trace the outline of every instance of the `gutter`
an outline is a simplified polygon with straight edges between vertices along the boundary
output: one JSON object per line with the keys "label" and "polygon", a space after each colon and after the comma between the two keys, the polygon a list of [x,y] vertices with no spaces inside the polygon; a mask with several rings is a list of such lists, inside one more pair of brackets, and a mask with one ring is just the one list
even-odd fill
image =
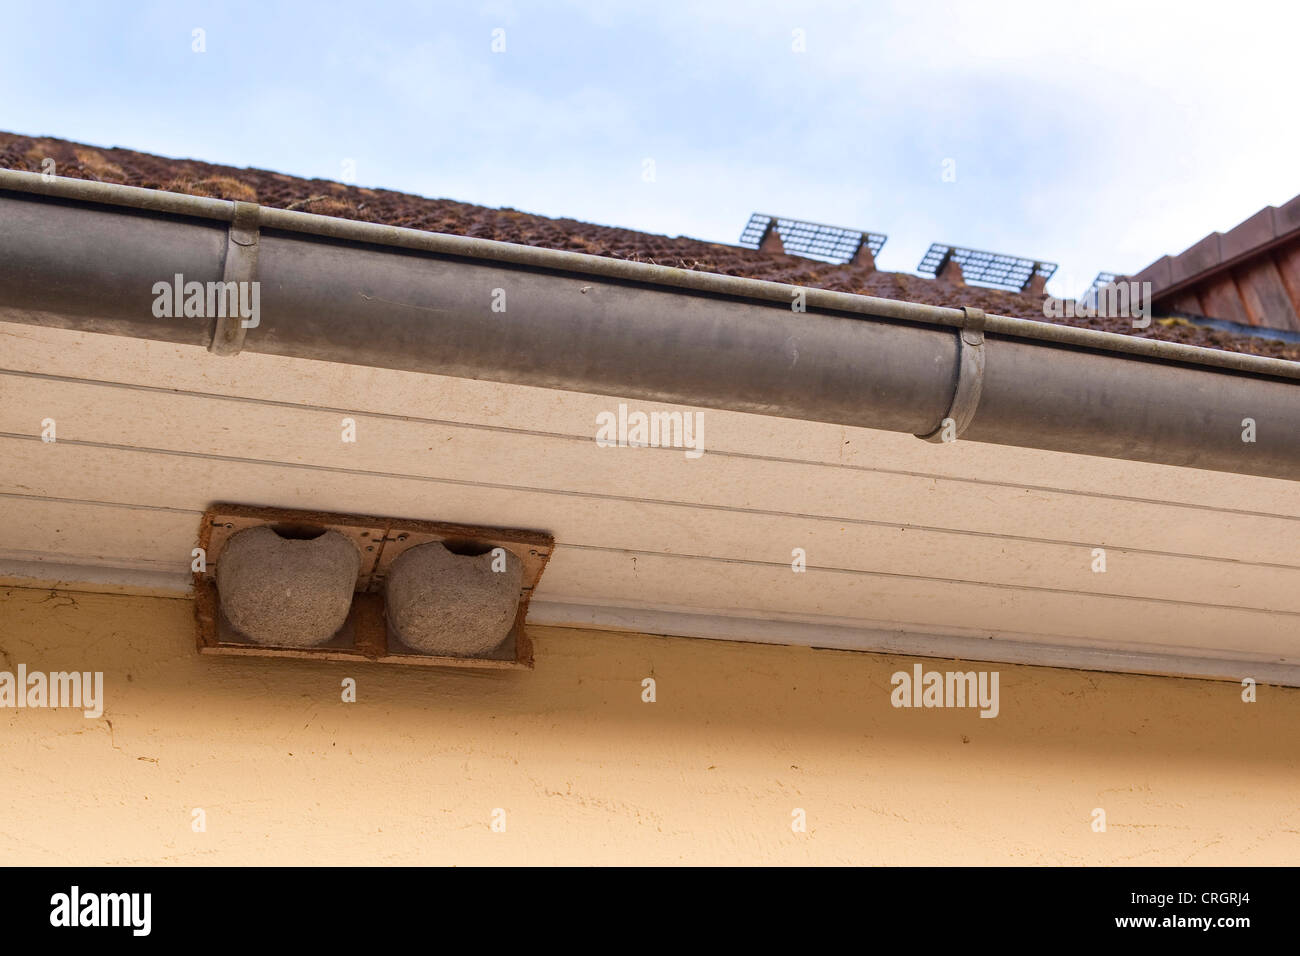
{"label": "gutter", "polygon": [[[236,202],[0,170],[0,320],[114,334],[202,347],[235,357],[241,350],[904,432],[935,441],[945,429],[960,439],[1300,481],[1300,363],[950,308],[944,308],[287,211]],[[246,330],[230,320],[155,317],[153,286],[180,273],[189,282],[257,280],[261,290],[260,323]],[[1241,440],[1247,417],[1255,422],[1255,442]]]}

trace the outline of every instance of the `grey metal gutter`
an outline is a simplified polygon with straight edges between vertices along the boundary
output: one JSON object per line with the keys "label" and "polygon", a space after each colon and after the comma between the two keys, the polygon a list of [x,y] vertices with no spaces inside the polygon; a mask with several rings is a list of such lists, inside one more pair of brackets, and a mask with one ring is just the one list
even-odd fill
{"label": "grey metal gutter", "polygon": [[[0,319],[210,347],[223,352],[251,351],[924,434],[934,433],[945,417],[970,422],[961,439],[1300,480],[1300,363],[1032,321],[442,234],[121,186],[0,170]],[[211,319],[155,318],[152,287],[178,273],[196,282],[255,277],[261,284],[261,325],[237,333]],[[1241,441],[1245,418],[1255,420],[1256,442]],[[505,289],[506,312],[492,311],[495,289]],[[790,308],[799,296],[807,311]]]}

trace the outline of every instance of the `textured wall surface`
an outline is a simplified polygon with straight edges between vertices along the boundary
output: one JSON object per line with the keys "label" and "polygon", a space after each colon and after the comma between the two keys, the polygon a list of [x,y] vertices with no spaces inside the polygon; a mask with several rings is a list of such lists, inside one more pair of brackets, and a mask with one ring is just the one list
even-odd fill
{"label": "textured wall surface", "polygon": [[[1296,864],[1300,852],[1300,691],[1262,687],[1251,705],[1234,684],[978,664],[959,668],[1000,670],[1000,715],[986,720],[970,709],[894,709],[890,702],[890,675],[916,663],[908,658],[622,634],[535,628],[536,671],[488,675],[409,668],[209,658],[196,655],[188,600],[0,588],[0,670],[103,670],[105,716],[87,720],[79,710],[0,709],[0,863],[260,863],[837,863]],[[343,678],[356,678],[357,702],[341,701]],[[642,679],[655,678],[657,702],[642,703]],[[793,809],[807,814],[807,833],[791,831]],[[1106,833],[1090,827],[1097,806],[1107,813]],[[194,808],[206,813],[206,833],[191,829]],[[505,832],[490,827],[497,807],[504,811]],[[926,669],[959,669],[926,660]]]}

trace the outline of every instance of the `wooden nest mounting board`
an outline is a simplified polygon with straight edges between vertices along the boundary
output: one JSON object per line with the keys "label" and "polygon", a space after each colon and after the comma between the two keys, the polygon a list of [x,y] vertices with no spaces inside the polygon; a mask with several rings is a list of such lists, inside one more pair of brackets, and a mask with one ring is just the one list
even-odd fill
{"label": "wooden nest mounting board", "polygon": [[[502,669],[525,669],[533,667],[532,645],[525,626],[529,601],[554,547],[554,537],[542,532],[418,520],[219,503],[206,510],[199,526],[198,545],[206,555],[204,570],[194,572],[197,643],[200,654],[340,661],[361,661],[420,666]],[[351,608],[344,626],[327,643],[310,649],[258,645],[241,636],[222,615],[214,574],[224,546],[236,532],[266,524],[295,537],[334,529],[356,544],[362,561]],[[491,656],[470,658],[426,655],[404,646],[390,629],[386,620],[383,584],[394,560],[407,549],[436,541],[468,553],[483,553],[499,546],[513,553],[524,566],[517,615],[509,635]]]}

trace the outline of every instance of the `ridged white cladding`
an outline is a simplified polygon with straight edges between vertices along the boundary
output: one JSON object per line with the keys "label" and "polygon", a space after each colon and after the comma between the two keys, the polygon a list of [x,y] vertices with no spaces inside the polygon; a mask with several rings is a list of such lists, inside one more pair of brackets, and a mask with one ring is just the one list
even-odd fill
{"label": "ridged white cladding", "polygon": [[[788,643],[827,645],[825,624],[888,629],[920,653],[973,658],[973,651],[929,644],[923,635],[956,632],[983,641],[989,658],[1124,670],[1132,665],[1060,658],[1055,647],[1119,647],[1168,659],[1168,673],[1187,673],[1185,655],[1225,657],[1220,675],[1262,674],[1255,660],[1294,661],[1300,596],[1300,502],[1293,482],[961,441],[935,445],[905,435],[709,410],[706,454],[692,461],[676,449],[596,447],[595,416],[618,399],[394,371],[368,370],[245,352],[233,363],[196,348],[35,327],[0,325],[8,371],[0,374],[0,582],[14,561],[30,566],[12,579],[85,584],[141,575],[174,575],[173,593],[186,594],[197,523],[214,500],[552,531],[558,544],[530,604],[533,615],[556,603],[585,606],[613,618],[620,609],[658,608],[711,617],[719,637],[761,640],[745,620],[765,620]],[[41,443],[38,423],[47,416],[58,421],[58,442]],[[791,548],[807,550],[809,572],[791,573]],[[661,632],[713,636],[712,626],[692,623]],[[343,416],[356,419],[358,442],[339,441]],[[1108,551],[1107,573],[1091,571],[1096,546]],[[881,647],[865,633],[837,646]],[[666,628],[665,621],[646,621],[626,627]]]}

